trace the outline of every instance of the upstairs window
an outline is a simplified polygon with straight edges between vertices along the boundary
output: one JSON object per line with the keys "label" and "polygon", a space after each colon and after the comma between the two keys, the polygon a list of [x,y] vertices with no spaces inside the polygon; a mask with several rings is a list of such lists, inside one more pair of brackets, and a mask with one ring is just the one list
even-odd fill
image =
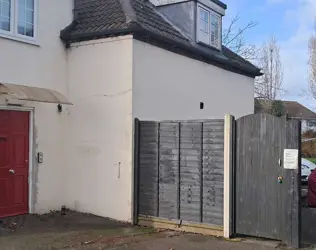
{"label": "upstairs window", "polygon": [[36,0],[18,0],[18,25],[17,23],[18,29],[18,34],[25,36],[32,37],[34,37],[34,13],[35,9],[34,2]]}
{"label": "upstairs window", "polygon": [[202,8],[200,8],[200,28],[202,32],[208,34],[209,32],[209,19],[210,15],[208,11]]}
{"label": "upstairs window", "polygon": [[37,0],[0,0],[0,36],[11,38],[15,38],[25,40],[35,40],[36,36],[36,28],[37,6]]}
{"label": "upstairs window", "polygon": [[0,0],[0,29],[6,31],[10,32],[11,28],[11,0]]}
{"label": "upstairs window", "polygon": [[211,45],[217,48],[221,45],[219,43],[220,41],[220,18],[216,15],[212,15],[211,13]]}
{"label": "upstairs window", "polygon": [[203,6],[198,4],[198,13],[197,18],[198,16],[197,29],[197,41],[214,47],[218,49],[222,48],[221,47],[221,16],[213,11]]}

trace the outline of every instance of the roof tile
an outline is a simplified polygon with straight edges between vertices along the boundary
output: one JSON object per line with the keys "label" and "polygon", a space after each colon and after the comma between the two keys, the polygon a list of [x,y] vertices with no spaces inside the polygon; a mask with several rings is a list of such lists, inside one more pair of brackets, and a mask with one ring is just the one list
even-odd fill
{"label": "roof tile", "polygon": [[226,64],[245,72],[253,76],[260,74],[260,70],[253,65],[225,47],[221,51],[198,44],[181,34],[178,29],[171,23],[158,11],[156,7],[147,0],[75,0],[75,19],[73,23],[64,29],[61,33],[61,37],[65,40],[72,42],[80,40],[80,37],[95,39],[97,33],[110,32],[138,26],[141,30],[150,32],[166,38],[175,42],[179,42],[191,51],[195,51],[198,55],[202,54],[205,56],[222,64]]}

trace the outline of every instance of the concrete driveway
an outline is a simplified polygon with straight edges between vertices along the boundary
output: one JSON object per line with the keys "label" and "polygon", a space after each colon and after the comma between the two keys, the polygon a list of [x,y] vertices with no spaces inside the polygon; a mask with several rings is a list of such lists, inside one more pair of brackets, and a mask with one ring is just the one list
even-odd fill
{"label": "concrete driveway", "polygon": [[190,249],[205,250],[209,249],[216,250],[229,250],[271,250],[277,248],[279,243],[263,241],[228,241],[217,238],[191,234],[187,234],[165,231],[159,231],[149,228],[133,227],[127,224],[116,222],[108,219],[95,216],[68,211],[64,216],[59,212],[55,212],[45,215],[28,215],[10,218],[1,221],[0,226],[0,249],[3,250],[29,250],[46,249],[82,249],[93,250],[108,249],[121,250],[125,249],[136,250],[192,250]]}

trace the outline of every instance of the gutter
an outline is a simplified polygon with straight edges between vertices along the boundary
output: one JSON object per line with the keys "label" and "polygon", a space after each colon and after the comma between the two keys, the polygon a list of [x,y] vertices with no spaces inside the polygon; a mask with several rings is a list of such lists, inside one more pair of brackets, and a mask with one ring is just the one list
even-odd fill
{"label": "gutter", "polygon": [[69,36],[68,31],[69,26],[60,32],[60,38],[65,42],[70,43],[70,42],[90,40],[94,38],[104,37],[115,36],[122,34],[133,33],[136,31],[135,27],[131,27],[125,28],[116,29],[100,31],[90,32],[86,32],[78,33],[74,35],[70,35]]}
{"label": "gutter", "polygon": [[72,35],[67,32],[74,26],[77,21],[75,21],[59,33],[61,40],[65,42],[67,48],[71,42],[85,41],[86,40],[97,39],[103,37],[110,37],[129,34],[135,34],[137,39],[137,35],[141,35],[143,39],[143,37],[152,37],[157,40],[164,43],[168,44],[172,48],[179,48],[189,52],[202,58],[207,61],[212,61],[214,65],[233,72],[241,73],[247,76],[255,78],[257,76],[261,76],[262,74],[259,69],[257,70],[252,70],[247,67],[242,66],[228,59],[222,59],[212,55],[213,54],[207,54],[199,49],[183,42],[168,38],[164,36],[149,30],[141,28],[137,23],[133,22],[130,23],[129,27],[117,29],[91,32],[84,32]]}
{"label": "gutter", "polygon": [[316,118],[312,118],[300,117],[290,117],[291,119],[302,120],[306,120],[307,121],[312,120],[316,120]]}

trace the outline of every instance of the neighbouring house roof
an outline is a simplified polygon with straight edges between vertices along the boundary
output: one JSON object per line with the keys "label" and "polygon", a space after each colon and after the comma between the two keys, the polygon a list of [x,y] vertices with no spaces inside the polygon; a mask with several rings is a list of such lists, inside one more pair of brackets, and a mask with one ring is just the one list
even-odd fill
{"label": "neighbouring house roof", "polygon": [[[283,106],[287,115],[291,118],[299,119],[304,120],[311,120],[316,119],[316,113],[315,113],[306,107],[299,103],[295,101],[282,101]],[[271,106],[272,101],[262,100],[256,99],[255,102],[255,113],[263,113],[268,111]]]}
{"label": "neighbouring house roof", "polygon": [[173,52],[187,56],[228,70],[234,72],[253,77],[261,75],[260,69],[227,48],[223,46],[222,51],[198,44],[186,37],[170,22],[160,13],[154,5],[147,0],[75,0],[75,20],[67,27],[61,31],[61,39],[67,43],[90,40],[112,36],[116,36],[128,34],[133,34],[135,38],[164,48]]}

